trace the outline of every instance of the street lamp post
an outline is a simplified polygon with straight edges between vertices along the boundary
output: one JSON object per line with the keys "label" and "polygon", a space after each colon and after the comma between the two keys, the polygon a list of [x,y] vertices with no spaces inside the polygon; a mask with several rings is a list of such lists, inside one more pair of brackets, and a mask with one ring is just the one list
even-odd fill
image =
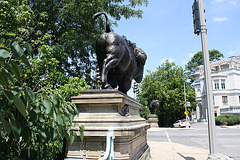
{"label": "street lamp post", "polygon": [[[215,124],[214,110],[213,101],[213,96],[212,89],[211,76],[210,71],[211,71],[209,59],[208,45],[207,42],[207,29],[205,23],[205,19],[203,5],[203,0],[195,0],[194,4],[193,5],[193,12],[198,12],[199,15],[199,19],[195,21],[195,19],[194,20],[194,24],[200,20],[200,27],[198,26],[197,25],[194,32],[198,34],[200,33],[201,35],[202,50],[204,63],[205,84],[206,90],[207,105],[208,121],[208,131],[209,143],[209,147],[210,153],[208,157],[209,160],[220,160],[220,158],[216,151],[216,143]],[[195,17],[193,18],[198,18],[198,16],[193,16]],[[199,8],[194,8],[194,7],[198,7]]]}

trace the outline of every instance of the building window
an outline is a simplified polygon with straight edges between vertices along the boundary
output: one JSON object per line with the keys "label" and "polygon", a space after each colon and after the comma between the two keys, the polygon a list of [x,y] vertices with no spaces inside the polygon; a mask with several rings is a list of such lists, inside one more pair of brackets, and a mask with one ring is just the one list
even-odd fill
{"label": "building window", "polygon": [[221,70],[227,70],[229,67],[229,65],[227,64],[225,65],[221,65]]}
{"label": "building window", "polygon": [[240,95],[239,97],[239,104],[240,102]]}
{"label": "building window", "polygon": [[215,99],[213,95],[213,103],[215,106]]}
{"label": "building window", "polygon": [[225,89],[225,80],[223,78],[221,81],[221,89]]}
{"label": "building window", "polygon": [[228,97],[226,96],[222,96],[222,101],[223,105],[228,105]]}
{"label": "building window", "polygon": [[219,66],[214,66],[216,67],[212,67],[211,70],[213,72],[218,72],[219,70]]}
{"label": "building window", "polygon": [[197,92],[201,93],[201,89],[199,88],[201,88],[200,84],[197,84],[196,87],[195,87]]}
{"label": "building window", "polygon": [[219,89],[219,80],[214,80],[214,83],[215,89]]}

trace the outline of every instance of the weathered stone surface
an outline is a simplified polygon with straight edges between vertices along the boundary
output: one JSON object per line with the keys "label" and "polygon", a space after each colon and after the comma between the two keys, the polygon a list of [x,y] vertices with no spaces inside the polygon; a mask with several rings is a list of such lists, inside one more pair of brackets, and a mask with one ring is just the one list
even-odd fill
{"label": "weathered stone surface", "polygon": [[[80,114],[74,118],[73,122],[79,125],[84,125],[85,129],[84,134],[84,140],[82,143],[79,138],[72,144],[74,145],[68,147],[68,152],[67,159],[75,158],[80,159],[97,159],[104,155],[106,148],[106,137],[108,129],[110,126],[114,127],[114,131],[115,135],[114,143],[115,159],[118,160],[135,160],[139,159],[146,160],[150,158],[150,150],[146,138],[147,130],[151,126],[144,120],[146,119],[140,117],[138,110],[142,107],[139,103],[130,97],[116,90],[88,90],[80,92],[80,96],[72,97],[73,102],[77,105],[80,111]],[[72,130],[76,131],[79,136],[78,131],[78,127],[72,127]]]}
{"label": "weathered stone surface", "polygon": [[147,123],[149,123],[151,127],[151,128],[155,128],[159,127],[158,123],[158,119],[156,114],[150,114],[149,116],[149,120],[148,118]]}

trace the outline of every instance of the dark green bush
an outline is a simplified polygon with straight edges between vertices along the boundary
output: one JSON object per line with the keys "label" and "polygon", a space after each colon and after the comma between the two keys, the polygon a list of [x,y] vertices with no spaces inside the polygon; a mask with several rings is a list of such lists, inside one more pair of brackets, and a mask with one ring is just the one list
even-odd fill
{"label": "dark green bush", "polygon": [[215,121],[216,125],[227,125],[231,126],[236,124],[240,124],[240,116],[237,115],[227,114],[226,115],[222,115],[215,117]]}
{"label": "dark green bush", "polygon": [[225,117],[222,117],[220,120],[221,124],[226,125],[227,125],[227,119],[229,118]]}
{"label": "dark green bush", "polygon": [[237,116],[233,117],[234,119],[234,123],[236,124],[240,124],[240,116],[235,115]]}
{"label": "dark green bush", "polygon": [[227,120],[227,124],[228,126],[232,126],[236,123],[234,121],[234,117],[229,117]]}
{"label": "dark green bush", "polygon": [[220,120],[222,119],[220,118],[222,117],[219,116],[215,117],[215,121],[216,125],[221,125],[222,124]]}

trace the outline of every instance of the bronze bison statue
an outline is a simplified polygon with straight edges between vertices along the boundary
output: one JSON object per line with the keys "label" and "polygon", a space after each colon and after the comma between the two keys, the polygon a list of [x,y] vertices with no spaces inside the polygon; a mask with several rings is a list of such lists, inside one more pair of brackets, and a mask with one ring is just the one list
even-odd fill
{"label": "bronze bison statue", "polygon": [[96,42],[96,49],[97,61],[100,69],[101,77],[102,89],[109,89],[118,88],[118,90],[126,94],[131,87],[131,83],[133,79],[138,83],[142,81],[145,62],[147,57],[144,51],[140,48],[134,46],[130,41],[115,33],[111,32],[107,15],[103,12],[99,12],[93,15],[93,20],[100,16],[104,15],[106,19],[106,32],[99,36]]}

